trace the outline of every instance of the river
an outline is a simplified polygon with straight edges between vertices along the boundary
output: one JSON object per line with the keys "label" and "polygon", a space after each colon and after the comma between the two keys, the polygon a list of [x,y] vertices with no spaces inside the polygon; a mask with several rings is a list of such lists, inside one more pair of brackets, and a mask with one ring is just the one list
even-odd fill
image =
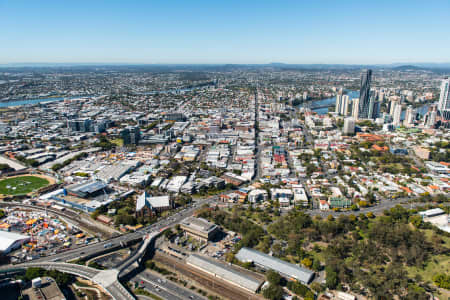
{"label": "river", "polygon": [[[46,102],[51,102],[62,101],[66,99],[76,99],[84,97],[91,97],[89,96],[80,96],[76,97],[62,97],[40,98],[33,99],[13,100],[1,102],[0,100],[0,108],[5,107],[10,107],[26,105],[32,105],[41,103]],[[193,87],[191,88],[184,88],[167,90],[155,91],[143,92],[138,94],[147,95],[165,94],[176,93],[181,93],[194,90],[204,88],[202,87]]]}
{"label": "river", "polygon": [[[325,105],[334,107],[336,102],[336,97],[331,97],[333,98],[329,98],[320,100],[312,101],[310,102],[310,106],[314,112],[318,113],[320,115],[324,115],[328,113],[329,112],[328,107],[314,108],[314,106],[323,106]],[[416,109],[418,114],[422,116],[423,116],[427,113],[429,105],[428,104],[424,104]],[[354,98],[359,98],[359,91],[347,91],[347,96],[348,94],[351,101]],[[403,120],[405,116],[406,111],[407,110],[403,109],[401,119]],[[301,107],[304,105],[302,104],[301,104],[297,107]]]}
{"label": "river", "polygon": [[0,108],[5,107],[10,107],[28,105],[32,105],[45,102],[53,102],[62,101],[66,99],[78,99],[87,96],[79,96],[77,97],[57,97],[43,98],[31,99],[15,100],[0,102]]}

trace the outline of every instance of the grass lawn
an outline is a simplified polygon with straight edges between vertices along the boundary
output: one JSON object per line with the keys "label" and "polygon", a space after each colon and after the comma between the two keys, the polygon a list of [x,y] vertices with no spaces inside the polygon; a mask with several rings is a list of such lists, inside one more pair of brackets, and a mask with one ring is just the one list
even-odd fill
{"label": "grass lawn", "polygon": [[439,273],[443,273],[450,274],[450,257],[445,255],[436,255],[431,258],[423,269],[415,267],[408,267],[407,269],[410,276],[413,277],[417,274],[421,275],[424,281],[433,282],[432,277]]}
{"label": "grass lawn", "polygon": [[323,247],[319,246],[321,250],[320,252],[317,252],[313,250],[309,251],[308,253],[312,255],[315,260],[319,260],[322,264],[323,263],[325,262],[325,258],[324,251],[326,247]]}
{"label": "grass lawn", "polygon": [[21,176],[15,177],[5,179],[0,181],[0,194],[9,195],[19,195],[26,194],[33,191],[45,186],[49,184],[48,180],[40,177],[32,176]]}
{"label": "grass lawn", "polygon": [[112,139],[111,142],[112,143],[119,147],[122,147],[123,145],[123,140],[121,139]]}

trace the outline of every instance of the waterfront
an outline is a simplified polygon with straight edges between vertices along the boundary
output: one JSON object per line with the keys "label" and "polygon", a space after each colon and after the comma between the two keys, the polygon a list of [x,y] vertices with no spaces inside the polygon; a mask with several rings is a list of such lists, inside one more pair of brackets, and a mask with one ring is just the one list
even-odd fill
{"label": "waterfront", "polygon": [[[329,107],[334,107],[336,102],[336,96],[334,97],[309,102],[309,106],[312,110],[320,115],[324,115],[328,113],[328,112],[333,112],[334,110],[329,111]],[[418,114],[421,116],[423,116],[427,113],[429,105],[430,104],[424,104],[416,109]],[[355,98],[359,98],[359,91],[349,91],[345,94],[348,95],[350,99],[351,100]],[[403,110],[401,119],[404,119],[406,111],[407,110]],[[304,105],[302,104],[301,104],[297,107],[301,107]],[[314,108],[317,107],[319,108]]]}
{"label": "waterfront", "polygon": [[[310,103],[314,103],[309,105],[309,106],[312,110],[320,115],[323,115],[328,113],[328,107],[322,107],[325,106],[335,106],[336,100],[336,95],[335,97],[314,101],[308,102]],[[354,98],[358,98],[359,96],[359,91],[349,91],[349,92],[345,94],[349,95],[350,100]],[[304,105],[302,104],[301,104],[297,107],[301,107]],[[321,108],[314,108],[315,106],[319,107]]]}
{"label": "waterfront", "polygon": [[0,108],[5,107],[10,107],[28,105],[33,105],[41,103],[54,102],[66,100],[70,100],[84,98],[80,96],[76,97],[59,97],[41,98],[33,99],[15,100],[0,102]]}
{"label": "waterfront", "polygon": [[[5,101],[7,100],[0,101],[0,108],[5,107],[10,107],[26,105],[33,105],[41,103],[53,102],[66,100],[70,100],[82,98],[87,97],[92,97],[90,96],[78,96],[76,97],[59,97],[39,98],[31,99],[13,100]],[[175,89],[156,91],[143,92],[140,94],[145,95],[172,94],[170,93],[178,94],[203,88],[204,87],[193,87],[189,88],[185,88]]]}

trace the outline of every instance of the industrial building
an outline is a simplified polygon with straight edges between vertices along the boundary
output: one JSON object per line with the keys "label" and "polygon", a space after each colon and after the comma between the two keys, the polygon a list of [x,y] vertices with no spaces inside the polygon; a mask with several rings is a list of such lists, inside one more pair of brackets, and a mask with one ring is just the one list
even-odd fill
{"label": "industrial building", "polygon": [[291,278],[296,280],[304,284],[309,284],[313,280],[315,273],[312,271],[284,261],[261,252],[248,248],[244,247],[239,250],[235,257],[242,262],[252,262],[257,266],[267,270],[271,269],[277,272],[281,275],[287,278]]}
{"label": "industrial building", "polygon": [[6,254],[21,247],[21,245],[29,241],[31,237],[15,233],[3,231],[0,231],[0,253],[5,254]]}
{"label": "industrial building", "polygon": [[71,185],[66,188],[68,194],[71,195],[78,197],[85,198],[92,197],[100,194],[104,192],[104,190],[107,186],[106,184],[100,181],[92,180],[94,181],[89,181],[81,183]]}
{"label": "industrial building", "polygon": [[185,219],[180,223],[181,228],[186,232],[186,234],[202,241],[207,241],[212,239],[220,230],[218,226],[202,218],[189,217]]}
{"label": "industrial building", "polygon": [[445,214],[444,210],[443,210],[440,208],[433,208],[435,209],[430,209],[425,211],[419,212],[419,215],[423,217],[424,218],[428,218]]}
{"label": "industrial building", "polygon": [[263,282],[263,280],[259,280],[236,270],[236,269],[214,260],[195,254],[191,254],[186,260],[187,264],[201,270],[206,273],[208,273],[225,281],[253,293],[256,293]]}

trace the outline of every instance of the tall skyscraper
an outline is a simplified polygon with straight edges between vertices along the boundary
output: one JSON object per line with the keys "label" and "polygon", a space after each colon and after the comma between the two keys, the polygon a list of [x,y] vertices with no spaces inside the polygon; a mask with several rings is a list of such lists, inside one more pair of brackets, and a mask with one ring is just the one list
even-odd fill
{"label": "tall skyscraper", "polygon": [[395,126],[399,126],[401,125],[401,121],[402,105],[400,103],[396,103],[395,105],[393,119],[393,125]]}
{"label": "tall skyscraper", "polygon": [[349,100],[349,96],[347,95],[343,95],[337,94],[336,97],[336,105],[335,112],[339,114],[340,115],[346,116],[348,113]]}
{"label": "tall skyscraper", "polygon": [[355,98],[351,101],[353,102],[352,105],[352,117],[355,119],[353,120],[358,120],[359,114],[359,98]]}
{"label": "tall skyscraper", "polygon": [[450,120],[450,78],[445,78],[447,79],[442,80],[441,87],[439,104],[438,105],[438,109],[441,114],[442,117],[446,120]]}
{"label": "tall skyscraper", "polygon": [[397,103],[399,103],[398,101],[394,100],[393,100],[389,102],[389,113],[392,117],[393,116],[395,107]]}
{"label": "tall skyscraper", "polygon": [[416,110],[414,110],[412,106],[408,106],[406,110],[405,117],[405,119],[403,123],[405,127],[411,127],[414,123],[414,122],[416,115]]}
{"label": "tall skyscraper", "polygon": [[369,110],[367,118],[371,119],[375,119],[379,116],[380,106],[380,105],[379,101],[376,101],[376,95],[375,93],[371,93],[370,97],[369,106]]}
{"label": "tall skyscraper", "polygon": [[424,126],[428,128],[433,128],[437,120],[437,109],[436,105],[430,105],[428,109],[428,111],[425,115],[423,120],[424,122]]}
{"label": "tall skyscraper", "polygon": [[341,115],[346,116],[348,115],[349,100],[349,96],[347,95],[343,95],[342,98],[341,110],[340,111]]}
{"label": "tall skyscraper", "polygon": [[369,113],[370,91],[370,87],[372,74],[372,70],[368,69],[370,70],[368,70],[362,74],[361,81],[360,95],[359,102],[359,117],[362,118],[368,118]]}
{"label": "tall skyscraper", "polygon": [[337,94],[336,97],[336,102],[335,106],[336,104],[335,111],[336,113],[340,114],[342,102],[342,96],[341,94]]}

